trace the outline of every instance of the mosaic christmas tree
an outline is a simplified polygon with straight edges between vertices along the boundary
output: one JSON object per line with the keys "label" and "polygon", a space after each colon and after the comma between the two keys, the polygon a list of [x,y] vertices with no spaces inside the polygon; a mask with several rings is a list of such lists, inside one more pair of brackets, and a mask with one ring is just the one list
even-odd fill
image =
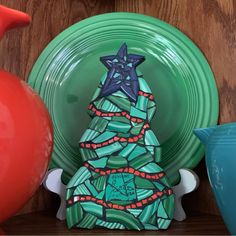
{"label": "mosaic christmas tree", "polygon": [[174,196],[164,172],[157,164],[160,160],[161,153],[158,141],[150,127],[150,122],[154,115],[156,106],[151,90],[140,73],[136,71],[136,67],[144,61],[144,56],[128,54],[126,44],[123,44],[116,55],[102,57],[101,61],[108,70],[107,74],[102,78],[89,106],[89,114],[93,119],[80,140],[80,151],[84,161],[83,165],[72,178],[67,187],[67,222],[69,227],[87,228],[102,227],[111,229],[150,230],[167,229],[172,219],[174,207]]}

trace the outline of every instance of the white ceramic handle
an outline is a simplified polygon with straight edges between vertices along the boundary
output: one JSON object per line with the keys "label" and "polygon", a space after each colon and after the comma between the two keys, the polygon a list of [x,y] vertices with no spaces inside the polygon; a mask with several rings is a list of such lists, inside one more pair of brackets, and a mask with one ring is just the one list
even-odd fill
{"label": "white ceramic handle", "polygon": [[189,193],[192,192],[198,188],[200,182],[198,177],[196,173],[193,171],[189,169],[181,169],[179,170],[181,179],[179,184],[173,187],[173,190],[175,194],[175,206],[174,219],[178,221],[182,221],[186,219],[186,214],[182,206],[182,198],[184,195]]}
{"label": "white ceramic handle", "polygon": [[59,195],[61,203],[57,213],[56,216],[59,220],[65,220],[66,218],[66,185],[63,184],[61,180],[61,176],[63,171],[62,169],[57,168],[49,171],[47,173],[45,177],[43,182],[43,186],[48,190]]}

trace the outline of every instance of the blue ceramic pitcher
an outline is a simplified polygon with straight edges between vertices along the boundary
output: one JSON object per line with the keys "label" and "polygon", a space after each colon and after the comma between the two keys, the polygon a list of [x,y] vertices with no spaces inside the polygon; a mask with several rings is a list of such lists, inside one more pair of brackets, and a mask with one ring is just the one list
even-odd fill
{"label": "blue ceramic pitcher", "polygon": [[195,129],[194,132],[195,134],[201,141],[205,146],[206,160],[208,175],[210,182],[212,188],[219,208],[225,222],[231,234],[236,234],[236,123],[232,123],[223,125],[206,128]]}

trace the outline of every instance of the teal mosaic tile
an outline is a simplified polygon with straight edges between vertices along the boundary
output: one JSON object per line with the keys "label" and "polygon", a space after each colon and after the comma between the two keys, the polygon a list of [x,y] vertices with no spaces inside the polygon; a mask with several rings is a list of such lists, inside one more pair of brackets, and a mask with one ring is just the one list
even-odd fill
{"label": "teal mosaic tile", "polygon": [[140,110],[132,106],[130,110],[130,115],[134,117],[137,117],[142,119],[146,119],[147,115],[147,113]]}
{"label": "teal mosaic tile", "polygon": [[126,200],[132,201],[136,199],[136,192],[134,182],[134,176],[131,174],[124,173],[121,173],[117,174],[111,174],[108,179],[108,184],[106,190],[106,201],[118,200],[125,201],[123,200],[128,201]]}

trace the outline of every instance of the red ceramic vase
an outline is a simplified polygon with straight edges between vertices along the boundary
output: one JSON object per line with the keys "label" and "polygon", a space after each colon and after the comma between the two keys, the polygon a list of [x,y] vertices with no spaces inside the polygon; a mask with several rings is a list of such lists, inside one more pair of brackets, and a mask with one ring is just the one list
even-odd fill
{"label": "red ceramic vase", "polygon": [[[39,186],[43,179],[49,163],[53,144],[53,133],[51,120],[48,112],[44,104],[40,98],[26,83],[15,76],[5,71],[0,70],[0,222],[2,222],[17,212],[30,198]],[[30,21],[30,17],[26,14],[10,9],[0,5],[0,38],[5,31],[17,26],[27,25]]]}

